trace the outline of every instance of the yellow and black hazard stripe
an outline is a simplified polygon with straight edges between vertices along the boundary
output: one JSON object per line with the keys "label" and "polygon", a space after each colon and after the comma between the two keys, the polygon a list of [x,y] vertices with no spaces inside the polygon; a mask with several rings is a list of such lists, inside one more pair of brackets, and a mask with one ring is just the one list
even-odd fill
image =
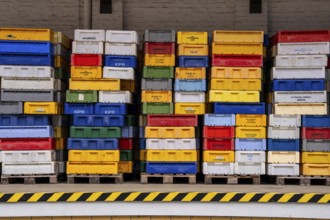
{"label": "yellow and black hazard stripe", "polygon": [[229,192],[225,193],[217,192],[209,192],[205,193],[199,192],[191,192],[187,193],[179,192],[90,192],[92,193],[84,192],[79,192],[69,193],[65,192],[45,193],[41,192],[39,193],[0,193],[0,203],[11,203],[26,202],[30,203],[37,202],[215,202],[226,203],[230,202],[247,203],[253,202],[260,203],[317,203],[321,204],[330,203],[330,194],[306,193],[247,193]]}

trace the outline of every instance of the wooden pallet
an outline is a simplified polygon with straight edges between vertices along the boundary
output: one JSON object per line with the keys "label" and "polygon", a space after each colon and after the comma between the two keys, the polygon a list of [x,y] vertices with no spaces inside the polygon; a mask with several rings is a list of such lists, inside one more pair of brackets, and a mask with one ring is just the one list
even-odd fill
{"label": "wooden pallet", "polygon": [[52,174],[45,174],[39,175],[41,174],[37,174],[33,175],[1,175],[1,183],[4,184],[20,183],[27,184],[46,183],[50,184],[54,184],[58,183],[58,181],[64,175]]}
{"label": "wooden pallet", "polygon": [[303,176],[276,176],[275,183],[278,185],[306,185],[305,180],[307,179]]}
{"label": "wooden pallet", "polygon": [[123,182],[123,174],[112,174],[106,175],[88,174],[69,174],[71,175],[67,175],[67,183],[69,184],[82,183],[99,184],[103,182],[105,183],[109,183],[111,181],[109,180],[114,180],[114,183],[117,184],[122,184]]}
{"label": "wooden pallet", "polygon": [[213,180],[217,179],[224,180],[225,184],[238,184],[240,179],[250,179],[252,180],[252,184],[260,184],[260,175],[204,175],[204,183],[207,184],[213,184]]}
{"label": "wooden pallet", "polygon": [[142,173],[140,179],[141,183],[145,184],[150,183],[150,182],[153,178],[153,180],[157,179],[161,179],[162,183],[165,184],[171,184],[175,183],[175,180],[181,179],[179,180],[184,180],[186,179],[189,184],[196,184],[196,175],[194,174],[148,174]]}
{"label": "wooden pallet", "polygon": [[318,185],[323,185],[330,186],[330,176],[305,176],[305,183],[307,186],[312,185],[313,182],[317,181],[320,184]]}

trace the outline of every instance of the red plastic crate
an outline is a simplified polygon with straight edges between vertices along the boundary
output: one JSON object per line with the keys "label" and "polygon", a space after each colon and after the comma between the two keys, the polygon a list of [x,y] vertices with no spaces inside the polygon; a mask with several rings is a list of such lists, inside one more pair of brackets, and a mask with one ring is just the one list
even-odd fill
{"label": "red plastic crate", "polygon": [[176,115],[172,114],[174,115],[148,115],[147,121],[147,125],[150,126],[198,126],[198,116],[196,115]]}
{"label": "red plastic crate", "polygon": [[144,44],[144,53],[147,54],[175,54],[175,43],[161,43],[149,42]]}
{"label": "red plastic crate", "polygon": [[74,66],[102,66],[103,62],[102,55],[86,54],[72,54],[71,57],[71,65]]}
{"label": "red plastic crate", "polygon": [[119,138],[119,150],[132,150],[134,146],[134,140],[131,138]]}
{"label": "red plastic crate", "polygon": [[305,139],[330,139],[330,128],[317,128],[303,127],[302,130],[302,138]]}
{"label": "red plastic crate", "polygon": [[205,138],[203,144],[203,149],[206,150],[234,150],[234,147],[235,139],[231,138],[221,139],[213,139]]}
{"label": "red plastic crate", "polygon": [[310,30],[308,31],[281,31],[274,35],[271,39],[271,44],[274,45],[278,43],[307,42],[329,42],[330,40],[330,30]]}
{"label": "red plastic crate", "polygon": [[49,138],[7,138],[3,139],[0,139],[0,150],[27,150],[54,150],[55,148],[55,139]]}
{"label": "red plastic crate", "polygon": [[235,136],[235,127],[233,126],[229,127],[221,126],[204,126],[203,132],[204,138],[234,138]]}
{"label": "red plastic crate", "polygon": [[262,67],[263,65],[263,57],[258,55],[218,55],[214,54],[213,56],[212,54],[212,65],[214,66],[233,67]]}

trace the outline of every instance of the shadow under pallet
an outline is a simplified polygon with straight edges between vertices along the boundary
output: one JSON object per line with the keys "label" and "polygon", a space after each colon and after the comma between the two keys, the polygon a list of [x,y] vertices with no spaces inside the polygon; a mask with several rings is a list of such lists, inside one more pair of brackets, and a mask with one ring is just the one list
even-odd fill
{"label": "shadow under pallet", "polygon": [[140,179],[141,183],[145,184],[152,183],[157,183],[155,182],[166,184],[183,183],[196,184],[196,174],[141,174],[141,178]]}
{"label": "shadow under pallet", "polygon": [[124,178],[123,174],[117,174],[105,175],[89,174],[91,175],[85,174],[75,174],[73,175],[71,174],[67,176],[67,182],[68,184],[87,183],[92,184],[109,183],[122,184],[124,180]]}
{"label": "shadow under pallet", "polygon": [[251,184],[256,185],[261,183],[261,180],[260,175],[205,175],[204,178],[204,183],[207,184],[217,184],[215,183],[224,184],[238,184],[242,183],[247,184]]}

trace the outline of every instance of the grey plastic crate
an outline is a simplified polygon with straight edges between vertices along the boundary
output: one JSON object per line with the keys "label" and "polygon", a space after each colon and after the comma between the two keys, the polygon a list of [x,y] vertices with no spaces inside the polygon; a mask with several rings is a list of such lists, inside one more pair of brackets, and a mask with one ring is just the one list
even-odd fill
{"label": "grey plastic crate", "polygon": [[59,56],[63,57],[66,60],[70,60],[70,51],[64,47],[62,46],[64,45],[59,44],[55,44],[54,47],[54,54],[55,56]]}
{"label": "grey plastic crate", "polygon": [[0,100],[0,114],[23,114],[23,102],[1,102]]}
{"label": "grey plastic crate", "polygon": [[56,150],[56,161],[67,161],[68,159],[68,152],[65,150]]}
{"label": "grey plastic crate", "polygon": [[172,90],[172,79],[142,79],[141,84],[141,89],[144,90]]}
{"label": "grey plastic crate", "polygon": [[51,122],[53,126],[64,126],[64,127],[69,125],[69,119],[67,115],[53,115],[51,118]]}
{"label": "grey plastic crate", "polygon": [[57,100],[62,101],[60,100],[64,101],[65,99],[60,94],[55,91],[51,90],[1,90],[1,101],[22,102],[34,101],[37,102],[58,102]]}
{"label": "grey plastic crate", "polygon": [[147,42],[175,42],[176,40],[176,34],[175,30],[145,30],[144,37],[144,41]]}
{"label": "grey plastic crate", "polygon": [[302,142],[302,151],[303,151],[312,152],[310,151],[317,152],[330,152],[330,140],[310,140],[304,139]]}

